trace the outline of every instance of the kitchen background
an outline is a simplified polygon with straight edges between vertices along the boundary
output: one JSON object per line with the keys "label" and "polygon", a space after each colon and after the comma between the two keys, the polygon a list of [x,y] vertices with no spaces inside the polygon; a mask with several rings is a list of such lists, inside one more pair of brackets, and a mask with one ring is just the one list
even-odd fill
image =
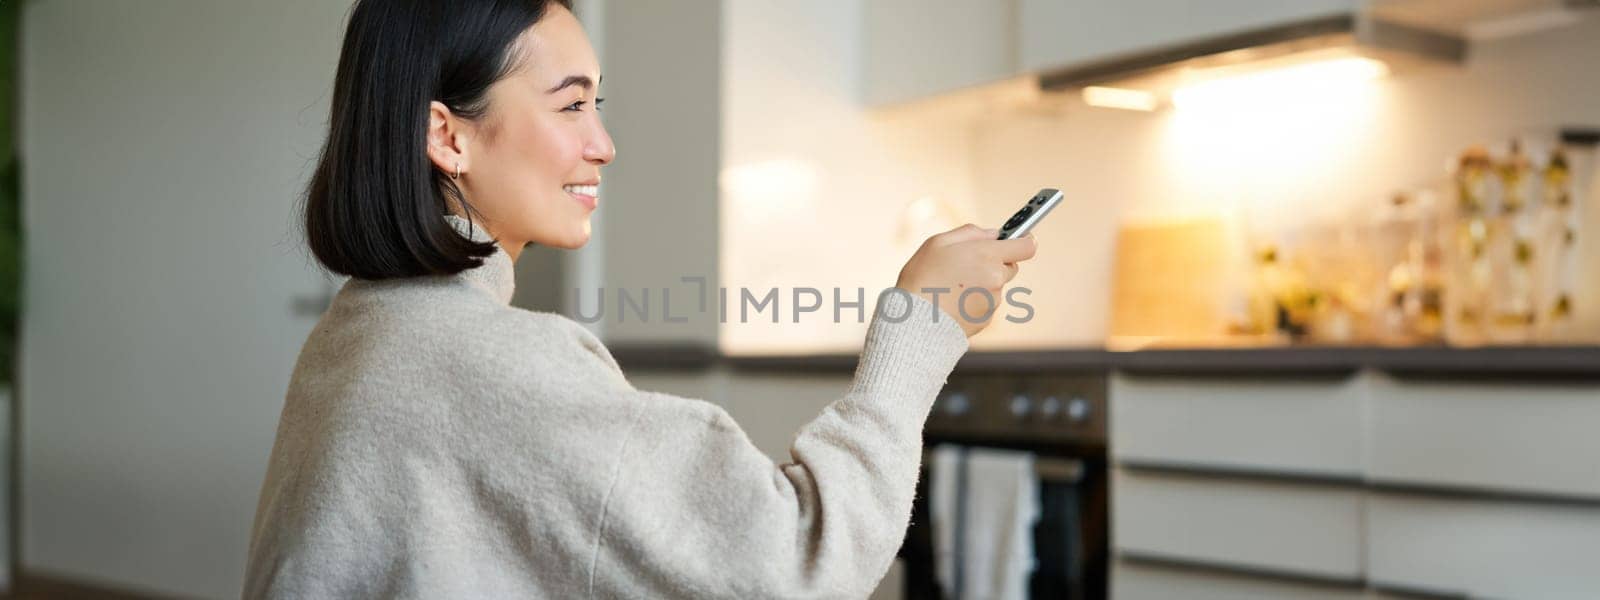
{"label": "kitchen background", "polygon": [[[995,447],[1004,459],[1039,465],[1040,521],[1073,533],[1064,545],[1035,544],[1006,562],[1005,576],[1033,576],[1034,597],[1100,596],[1169,597],[1404,597],[1589,598],[1600,593],[1591,557],[1600,555],[1599,309],[1600,206],[1589,141],[1600,124],[1600,18],[1590,2],[1549,0],[1066,1],[834,0],[825,2],[577,0],[606,74],[606,122],[621,152],[606,174],[592,243],[576,253],[528,251],[519,262],[519,306],[594,315],[596,289],[672,288],[675,315],[696,295],[692,276],[735,290],[865,288],[869,304],[926,235],[969,221],[995,228],[1040,187],[1060,187],[1067,201],[1035,231],[1040,250],[1012,284],[1029,288],[1030,323],[999,322],[978,337],[929,422],[930,459],[953,447]],[[320,144],[347,2],[21,1],[19,119],[26,285],[16,381],[11,562],[19,591],[235,597],[252,513],[293,359],[337,281],[320,274],[301,245],[292,207]],[[784,462],[793,432],[847,388],[865,323],[831,323],[830,304],[794,323],[784,295],[780,321],[690,312],[687,323],[607,317],[593,324],[639,387],[711,400],[728,409],[760,448]],[[1500,166],[1518,139],[1538,180],[1563,130],[1568,131],[1575,237],[1569,322],[1492,339],[1449,324],[1474,263],[1452,255],[1471,218],[1441,218],[1435,230],[1413,225],[1458,206],[1459,157],[1480,144]],[[1383,69],[1247,87],[1222,101],[1130,110],[1090,106],[1077,84],[1042,92],[1038,80],[1243,33],[1284,30],[1333,17],[1390,19],[1462,41],[1460,60],[1385,60]],[[977,551],[949,546],[942,496],[926,490],[905,549],[875,597],[930,597],[942,574]],[[955,492],[978,505],[1007,500],[993,486]],[[1513,282],[1515,240],[1509,257],[1484,268]],[[1419,285],[1433,272],[1446,282],[1437,301]],[[948,481],[943,461],[929,460],[928,483]]]}

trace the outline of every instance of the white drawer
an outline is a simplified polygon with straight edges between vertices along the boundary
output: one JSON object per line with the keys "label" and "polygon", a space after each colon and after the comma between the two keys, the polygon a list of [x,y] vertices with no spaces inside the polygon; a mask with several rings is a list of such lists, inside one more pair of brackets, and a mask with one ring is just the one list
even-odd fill
{"label": "white drawer", "polygon": [[1415,483],[1591,497],[1600,497],[1600,385],[1463,384],[1406,382],[1379,376],[1372,381],[1369,436],[1369,478],[1379,482]]}
{"label": "white drawer", "polygon": [[1362,491],[1357,488],[1311,483],[1246,480],[1116,469],[1113,476],[1111,517],[1113,521],[1112,544],[1117,551],[1165,559],[1217,564],[1330,579],[1356,581],[1362,577]]}
{"label": "white drawer", "polygon": [[1361,474],[1362,406],[1366,391],[1362,377],[1320,381],[1288,381],[1117,375],[1111,379],[1109,398],[1112,453],[1114,460],[1198,465],[1356,477]]}
{"label": "white drawer", "polygon": [[1362,588],[1344,588],[1312,583],[1302,583],[1221,572],[1143,564],[1118,560],[1112,569],[1111,580],[1111,599],[1116,600],[1169,600],[1173,599],[1196,600],[1363,600],[1370,597]]}
{"label": "white drawer", "polygon": [[1436,498],[1380,493],[1370,493],[1367,502],[1369,580],[1375,584],[1490,598],[1593,599],[1600,595],[1600,507]]}

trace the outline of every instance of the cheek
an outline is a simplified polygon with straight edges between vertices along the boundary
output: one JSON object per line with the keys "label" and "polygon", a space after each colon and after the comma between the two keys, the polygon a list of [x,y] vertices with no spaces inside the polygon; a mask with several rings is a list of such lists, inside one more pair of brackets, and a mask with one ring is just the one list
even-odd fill
{"label": "cheek", "polygon": [[564,127],[559,123],[539,123],[530,129],[522,141],[524,148],[522,154],[527,162],[526,167],[558,185],[567,183],[567,179],[582,162],[582,141],[570,127]]}

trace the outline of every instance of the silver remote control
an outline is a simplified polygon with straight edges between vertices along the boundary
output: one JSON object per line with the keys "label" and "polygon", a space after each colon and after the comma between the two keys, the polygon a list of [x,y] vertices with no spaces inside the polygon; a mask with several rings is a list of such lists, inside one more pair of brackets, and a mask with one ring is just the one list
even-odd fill
{"label": "silver remote control", "polygon": [[1002,240],[1013,239],[1024,236],[1032,229],[1057,205],[1062,201],[1063,195],[1058,189],[1044,188],[1031,198],[1027,204],[1016,212],[1001,228],[997,239]]}

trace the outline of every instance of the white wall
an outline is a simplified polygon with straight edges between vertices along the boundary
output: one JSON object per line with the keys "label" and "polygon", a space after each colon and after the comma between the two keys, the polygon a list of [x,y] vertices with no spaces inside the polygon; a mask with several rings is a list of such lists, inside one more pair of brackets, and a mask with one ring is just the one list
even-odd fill
{"label": "white wall", "polygon": [[325,285],[304,248],[291,211],[321,143],[347,3],[310,0],[267,2],[41,0],[27,3],[23,23],[22,142],[27,283],[21,354],[21,564],[24,569],[165,594],[236,598],[242,577],[248,531],[293,360],[315,319],[291,313],[292,296],[320,294]]}
{"label": "white wall", "polygon": [[[924,238],[921,232],[903,232],[901,217],[907,204],[925,196],[949,203],[957,213],[969,212],[974,199],[968,171],[969,132],[896,114],[867,112],[861,108],[863,0],[831,0],[816,2],[724,2],[723,112],[721,179],[721,274],[729,291],[730,309],[719,340],[726,353],[858,351],[869,317],[878,291],[894,285],[900,268]],[[736,290],[743,285],[759,298],[771,288],[779,288],[780,322],[771,323],[771,309],[741,324]],[[815,287],[824,295],[822,309],[793,322],[792,293],[798,287]],[[842,312],[841,323],[833,323],[833,287],[839,287],[843,301],[854,302],[857,288],[865,288],[865,309]]]}

